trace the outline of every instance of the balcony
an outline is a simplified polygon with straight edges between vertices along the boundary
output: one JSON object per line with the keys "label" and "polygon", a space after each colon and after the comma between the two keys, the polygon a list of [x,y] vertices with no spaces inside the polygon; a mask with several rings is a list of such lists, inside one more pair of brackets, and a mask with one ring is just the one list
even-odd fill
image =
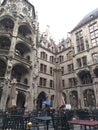
{"label": "balcony", "polygon": [[19,90],[25,91],[29,88],[31,87],[25,84],[21,83],[18,82],[16,85],[18,87],[15,87]]}
{"label": "balcony", "polygon": [[15,59],[22,63],[27,65],[30,66],[31,65],[31,61],[30,61],[27,59],[19,55],[15,54]]}
{"label": "balcony", "polygon": [[0,56],[3,56],[7,55],[8,57],[9,53],[9,50],[7,49],[0,49]]}
{"label": "balcony", "polygon": [[[16,88],[19,90],[25,91],[29,88],[31,87],[27,85],[19,82],[16,83]],[[1,89],[4,85],[5,77],[0,77],[0,87]]]}
{"label": "balcony", "polygon": [[31,38],[30,37],[28,38],[22,34],[18,34],[18,37],[23,40],[27,43],[31,45],[33,45],[33,42]]}
{"label": "balcony", "polygon": [[0,33],[3,34],[8,34],[12,35],[13,31],[12,29],[5,28],[1,26],[0,27]]}

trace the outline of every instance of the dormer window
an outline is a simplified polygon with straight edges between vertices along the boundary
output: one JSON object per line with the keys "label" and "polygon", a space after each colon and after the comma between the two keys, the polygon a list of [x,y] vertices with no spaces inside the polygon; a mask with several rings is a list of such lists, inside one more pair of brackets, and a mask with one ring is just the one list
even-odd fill
{"label": "dormer window", "polygon": [[94,15],[90,15],[90,18],[93,19],[94,17]]}
{"label": "dormer window", "polygon": [[52,52],[54,48],[52,46]]}
{"label": "dormer window", "polygon": [[61,51],[61,45],[59,48],[59,51]]}

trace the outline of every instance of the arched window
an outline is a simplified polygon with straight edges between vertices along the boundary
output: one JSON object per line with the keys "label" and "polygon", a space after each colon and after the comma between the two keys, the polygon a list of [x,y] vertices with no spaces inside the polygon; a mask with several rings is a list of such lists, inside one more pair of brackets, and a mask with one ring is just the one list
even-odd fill
{"label": "arched window", "polygon": [[28,56],[26,57],[29,62],[30,60],[30,56]]}
{"label": "arched window", "polygon": [[28,84],[28,79],[26,77],[24,80],[24,84],[28,85],[26,84]]}

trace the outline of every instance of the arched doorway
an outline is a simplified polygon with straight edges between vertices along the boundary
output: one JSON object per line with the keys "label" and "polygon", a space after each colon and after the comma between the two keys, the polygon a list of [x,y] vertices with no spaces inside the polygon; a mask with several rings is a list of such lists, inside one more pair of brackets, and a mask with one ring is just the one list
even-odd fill
{"label": "arched doorway", "polygon": [[90,89],[86,89],[83,94],[84,98],[84,106],[92,109],[94,107],[96,107],[96,102],[95,97],[94,90]]}
{"label": "arched doorway", "polygon": [[66,95],[64,92],[62,93],[64,100],[65,104],[67,104]]}
{"label": "arched doorway", "polygon": [[93,82],[92,79],[90,71],[86,70],[82,70],[78,72],[78,76],[81,82],[81,84],[91,84]]}
{"label": "arched doorway", "polygon": [[79,108],[78,107],[78,95],[77,91],[71,91],[70,94],[70,103],[73,109]]}
{"label": "arched doorway", "polygon": [[42,102],[46,100],[46,93],[45,92],[41,92],[38,96],[37,101],[37,109],[42,109]]}
{"label": "arched doorway", "polygon": [[17,108],[24,108],[25,101],[25,97],[24,93],[20,92],[18,92],[17,101]]}

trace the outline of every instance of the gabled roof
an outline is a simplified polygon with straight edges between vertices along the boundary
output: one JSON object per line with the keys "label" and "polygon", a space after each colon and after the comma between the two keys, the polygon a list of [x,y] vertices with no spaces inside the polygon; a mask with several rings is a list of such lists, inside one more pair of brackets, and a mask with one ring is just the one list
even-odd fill
{"label": "gabled roof", "polygon": [[89,22],[97,18],[98,16],[98,8],[94,10],[85,16],[77,25],[71,32],[75,31],[76,30]]}

